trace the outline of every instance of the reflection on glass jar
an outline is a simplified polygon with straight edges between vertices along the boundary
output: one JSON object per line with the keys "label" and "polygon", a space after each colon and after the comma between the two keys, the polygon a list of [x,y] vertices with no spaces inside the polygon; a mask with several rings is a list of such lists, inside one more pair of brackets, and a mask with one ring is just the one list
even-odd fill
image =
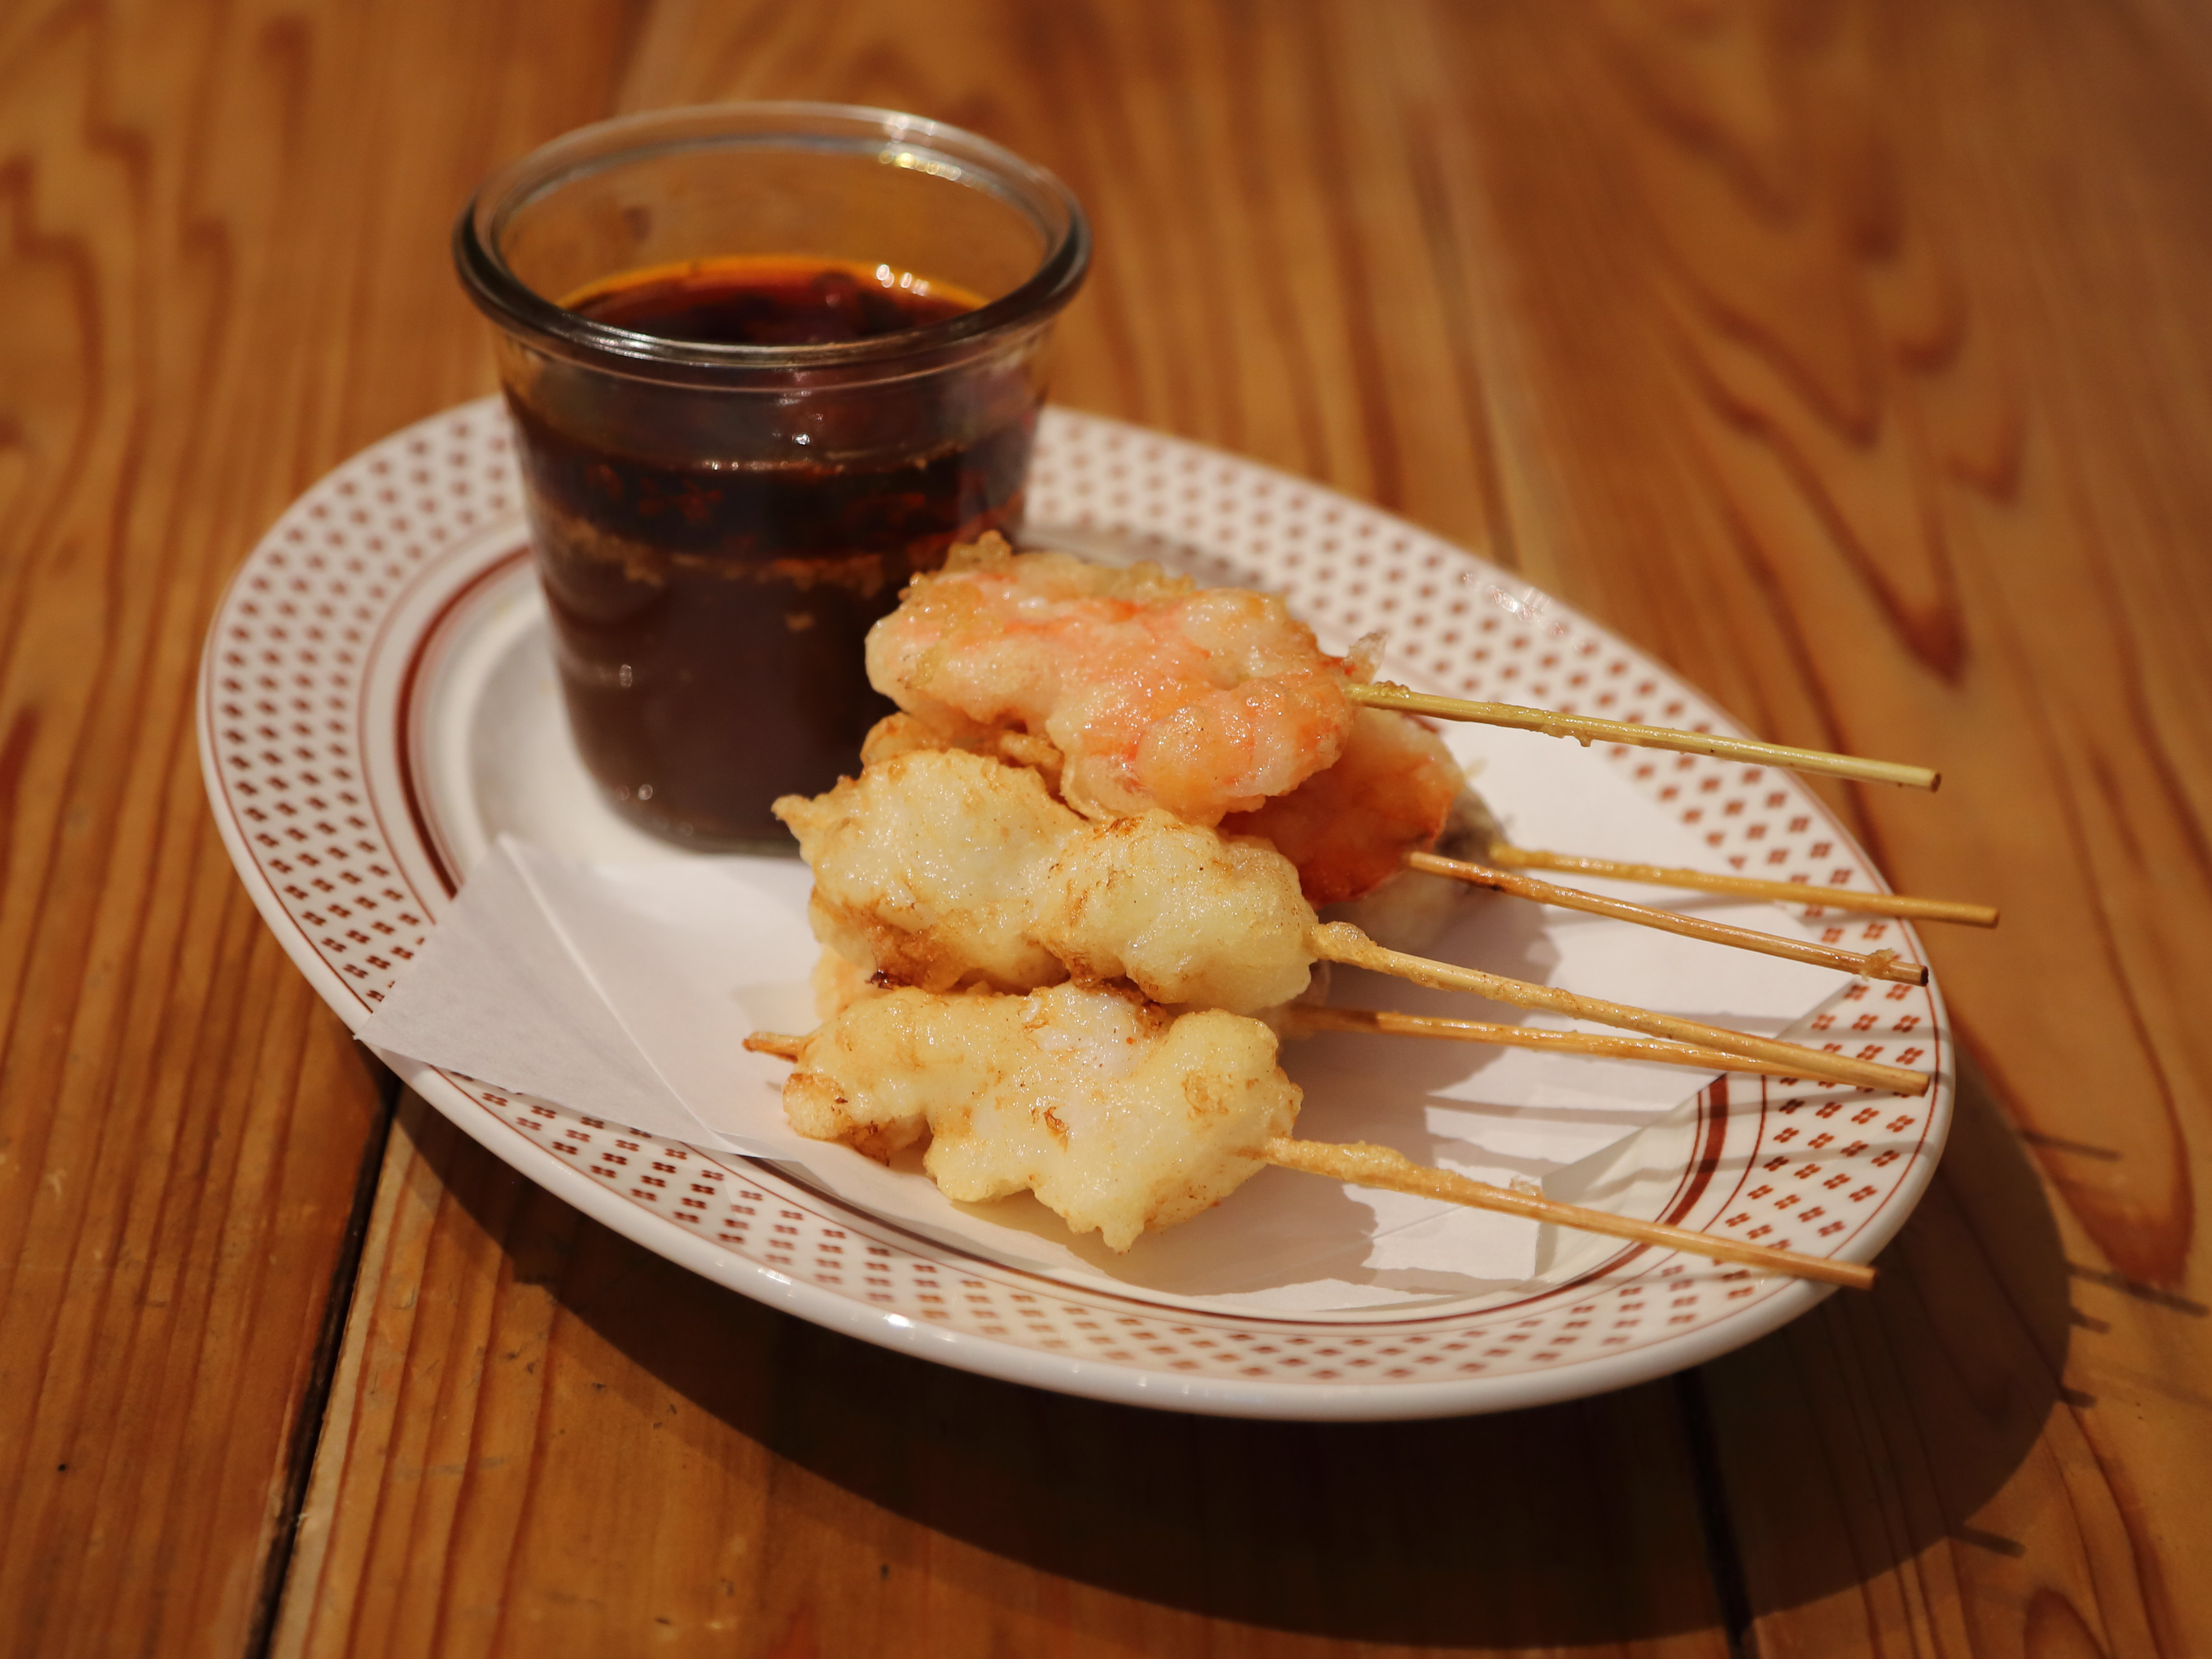
{"label": "reflection on glass jar", "polygon": [[474,296],[501,325],[499,364],[518,433],[532,531],[573,730],[586,766],[619,810],[653,832],[703,848],[788,846],[767,807],[779,793],[817,792],[854,765],[861,736],[890,706],[865,684],[861,641],[912,575],[987,530],[1017,531],[1053,318],[1082,279],[1088,245],[1079,210],[1056,181],[981,139],[903,116],[808,106],[740,106],[612,122],[561,139],[486,185],[456,232],[457,257]]}

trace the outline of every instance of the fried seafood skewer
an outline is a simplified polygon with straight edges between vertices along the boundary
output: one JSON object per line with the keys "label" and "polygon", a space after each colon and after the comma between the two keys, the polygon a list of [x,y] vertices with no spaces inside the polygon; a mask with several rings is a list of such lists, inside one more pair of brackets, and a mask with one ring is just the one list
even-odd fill
{"label": "fried seafood skewer", "polygon": [[[1403,1036],[1687,1067],[1705,1071],[1799,1077],[1802,1064],[1759,1060],[1714,1049],[1661,1039],[1518,1025],[1346,1006],[1302,1000],[1261,1011],[1257,1016],[1285,1039],[1302,1039],[1328,1031]],[[820,1018],[833,1018],[859,1000],[884,994],[890,988],[876,981],[837,951],[824,947],[814,975],[816,1012]]]}
{"label": "fried seafood skewer", "polygon": [[[963,744],[999,730],[1048,740],[1063,759],[1059,793],[1079,813],[1103,819],[1159,808],[1194,823],[1265,836],[1296,863],[1316,905],[1355,896],[1391,875],[1404,851],[1431,844],[1457,785],[1449,755],[1410,722],[1376,717],[1384,708],[1712,754],[1933,788],[1933,771],[1765,744],[1370,686],[1376,646],[1368,641],[1342,659],[1326,653],[1278,598],[1236,588],[1205,589],[1149,564],[1112,569],[1060,553],[1014,554],[999,537],[952,549],[941,572],[919,576],[867,638],[867,672],[873,686],[945,739]],[[1325,810],[1312,786],[1343,768],[1359,774],[1356,817]],[[1416,754],[1425,738],[1442,762]]]}
{"label": "fried seafood skewer", "polygon": [[[1412,872],[1725,945],[1893,982],[1925,985],[1928,970],[1887,951],[1863,954],[1597,896],[1492,869],[1483,855],[1502,842],[1497,825],[1434,737],[1407,720],[1364,714],[1339,763],[1257,812],[1231,815],[1218,826],[1224,835],[1257,834],[1298,866],[1302,890],[1314,905],[1381,896],[1389,878]],[[955,744],[908,715],[893,715],[871,732],[862,757],[868,763],[919,750],[957,748],[1036,769],[1050,790],[1059,784],[1058,755],[1048,740],[1003,731]],[[1370,823],[1377,799],[1396,803],[1400,818],[1376,835],[1359,828]],[[1458,859],[1425,849],[1433,843],[1470,854]]]}
{"label": "fried seafood skewer", "polygon": [[1391,683],[1346,684],[1344,694],[1357,705],[1534,732],[1548,736],[1571,738],[1585,744],[1600,741],[1661,749],[1838,777],[1934,791],[1940,786],[1940,773],[1927,768],[1764,742],[1558,712],[1517,705],[1468,700],[1417,692]]}
{"label": "fried seafood skewer", "polygon": [[1924,1075],[1386,950],[1349,923],[1322,924],[1301,894],[1295,867],[1263,842],[1224,836],[1159,811],[1090,824],[1048,796],[1037,774],[961,750],[916,750],[877,763],[818,798],[785,797],[775,805],[817,878],[808,911],[817,938],[854,963],[892,982],[942,992],[975,986],[1018,994],[1072,977],[1092,982],[1128,979],[1156,1003],[1201,1006],[1248,1014],[1296,1000],[1306,990],[1316,959],[1346,962],[1400,977],[1790,1066],[1790,1074],[1917,1095],[1929,1085]]}
{"label": "fried seafood skewer", "polygon": [[[954,551],[942,573],[919,578],[868,639],[870,679],[907,712],[894,745],[953,744],[1042,769],[1055,794],[1084,816],[1103,819],[1158,809],[1202,826],[1265,838],[1297,866],[1304,896],[1316,907],[1362,898],[1431,857],[1464,782],[1447,750],[1401,710],[1518,726],[1588,740],[1602,737],[1934,787],[1936,775],[1923,769],[1497,704],[1477,704],[1367,684],[1372,653],[1332,658],[1276,599],[1237,589],[1206,589],[1149,565],[1113,570],[1062,554],[1015,555],[995,536]],[[1529,880],[1429,865],[1428,872],[1681,934],[1895,982],[1925,984],[1926,969],[1885,951],[1865,955],[1691,918]]]}
{"label": "fried seafood skewer", "polygon": [[746,1047],[793,1059],[782,1103],[793,1129],[810,1139],[842,1143],[882,1161],[926,1141],[925,1171],[955,1201],[985,1202],[1028,1189],[1078,1233],[1097,1231],[1109,1249],[1126,1251],[1142,1232],[1168,1228],[1219,1202],[1263,1166],[1261,1148],[1293,1131],[1302,1095],[1277,1066],[1277,1037],[1262,1022],[1212,1009],[1175,1016],[1127,990],[1061,983],[1025,994],[941,994],[904,988],[854,1002],[803,1039],[755,1035]]}
{"label": "fried seafood skewer", "polygon": [[1414,1164],[1388,1148],[1293,1139],[1300,1094],[1275,1066],[1275,1037],[1261,1022],[1212,1010],[1176,1015],[1115,990],[1062,985],[1022,996],[932,994],[907,988],[856,1003],[806,1038],[756,1032],[744,1046],[795,1063],[784,1090],[786,1112],[799,1132],[884,1158],[927,1139],[924,1168],[950,1198],[975,1203],[1029,1190],[1079,1233],[1097,1230],[1109,1249],[1126,1251],[1142,1232],[1172,1226],[1219,1202],[1267,1164],[1860,1288],[1872,1285],[1873,1271],[1572,1206]]}

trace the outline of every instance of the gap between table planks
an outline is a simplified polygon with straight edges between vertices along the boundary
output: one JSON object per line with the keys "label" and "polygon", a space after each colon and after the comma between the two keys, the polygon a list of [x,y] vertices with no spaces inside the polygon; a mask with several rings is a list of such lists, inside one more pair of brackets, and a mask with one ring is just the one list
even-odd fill
{"label": "gap between table planks", "polygon": [[[2192,1200],[2205,1139],[2206,779],[2204,434],[2205,282],[2205,22],[2186,7],[2148,4],[1449,7],[941,4],[927,19],[876,4],[495,10],[301,9],[268,16],[18,12],[0,30],[6,275],[18,307],[4,392],[0,775],[11,780],[0,947],[8,1028],[4,1353],[39,1355],[47,1385],[13,1399],[22,1468],[69,1425],[104,1425],[105,1485],[12,1487],[0,1556],[6,1616],[94,1650],[221,1641],[250,1610],[356,1147],[374,1112],[220,866],[179,724],[198,629],[222,570],[293,492],[362,441],[487,385],[484,346],[436,251],[451,206],[493,162],[603,110],[731,94],[871,98],[969,123],[1061,170],[1095,210],[1102,258],[1064,333],[1060,396],[1239,450],[1369,496],[1496,556],[1667,659],[1773,738],[1929,758],[1948,779],[1932,804],[1831,790],[1900,885],[2005,902],[2002,935],[1927,941],[2005,1120],[2022,1133],[2040,1187],[1975,1188],[1955,1162],[1869,1308],[1833,1308],[1703,1375],[1717,1504],[1740,1551],[1747,1640],[1770,1652],[2212,1649],[2212,1595],[2170,1551],[2202,1532],[2209,1370]],[[945,1606],[988,1601],[1004,1559],[923,1526],[902,1532]],[[235,1249],[272,1215],[322,1242],[276,1263],[276,1313],[245,1325]],[[781,1462],[765,1480],[804,1517],[900,1513]],[[434,1304],[483,1262],[453,1240],[425,1268]],[[1676,1468],[1689,1462],[1681,1413],[1634,1405]],[[809,1650],[795,1568],[770,1644]],[[1048,1626],[1080,1585],[1015,1574]],[[649,1443],[655,1417],[561,1419]],[[605,1349],[612,1390],[656,1386]],[[1961,1129],[1988,1167],[2014,1143]],[[2051,1237],[2071,1296],[2055,1327]],[[255,1160],[286,1122],[283,1173]],[[1141,1593],[1112,1615],[1149,1631]]]}
{"label": "gap between table planks", "polygon": [[[2212,476],[2191,460],[2212,437],[2207,316],[2170,299],[2211,276],[2212,21],[2203,9],[2143,4],[1993,7],[1945,1],[1819,8],[1611,6],[1586,30],[1559,8],[1424,9],[1405,72],[1431,71],[1427,122],[1469,270],[1486,249],[1494,394],[1515,416],[1494,423],[1531,572],[1684,670],[1771,737],[1923,756],[1947,774],[1942,805],[1852,791],[1851,819],[1900,887],[1983,896],[2008,909],[1998,935],[1928,930],[1932,956],[1987,1092],[2028,1146],[2055,1212],[2060,1255],[2025,1261],[2000,1246],[2030,1218],[1997,1204],[1905,1261],[1913,1294],[1825,1316],[1712,1370],[1715,1428],[1765,1649],[2197,1653],[2212,1650],[2212,1589],[2174,1551],[2204,1533],[2212,1425],[2194,1194],[2206,1165],[2212,1058],[2199,1006],[2212,984],[2212,685],[2201,642],[2212,607]],[[1852,1587],[1807,1600],[1803,1517],[1868,1570]],[[2037,1444],[1999,1492],[1980,1491],[1981,1463],[2055,1388]],[[1886,1566],[1880,1544],[1935,1524],[1967,1541]]]}
{"label": "gap between table planks", "polygon": [[645,1635],[659,1651],[964,1659],[994,1654],[1375,1656],[1543,1649],[1717,1659],[1725,1652],[1671,1384],[1507,1417],[1367,1426],[1239,1422],[1103,1405],[973,1376],[830,1334],[729,1293],[632,1244],[532,1186],[410,1094],[402,1099],[272,1654],[283,1659],[447,1653],[600,1656]]}
{"label": "gap between table planks", "polygon": [[[2008,1186],[1958,1258],[1917,1254],[1897,1291],[1715,1368],[1712,1424],[1759,1643],[1777,1652],[1858,1653],[1877,1640],[2007,1652],[2021,1641],[2187,1655],[2212,1650],[2212,1590],[2165,1542],[2202,1535],[2212,1431],[2197,1378],[2212,1372],[2192,1194],[2206,1159],[2212,1037],[2191,1005],[2212,989],[2212,686],[2200,640],[2212,609],[2212,476],[2197,462],[2212,434],[2212,320],[2181,299],[2212,279],[2212,21],[2190,7],[1909,0],[1818,6],[1624,3],[1066,9],[1051,30],[1006,5],[953,5],[928,40],[900,36],[874,9],[785,17],[753,52],[752,19],[647,32],[623,94],[630,106],[724,95],[937,95],[945,114],[980,118],[1073,180],[1101,229],[1094,289],[1066,328],[1060,395],[1319,476],[1484,549],[1657,653],[1778,741],[1923,758],[1947,775],[1941,797],[1823,787],[1901,888],[1984,896],[2008,911],[1999,935],[1925,934],[1985,1092],[2029,1150],[2039,1187]],[[2008,1484],[1988,1492],[1986,1459],[2038,1398],[2051,1401]],[[1017,44],[1022,76],[984,90],[967,58],[979,36]],[[1803,1599],[1807,1556],[1853,1563],[1856,1587]],[[1735,1415],[1751,1374],[1796,1410]],[[1931,1342],[1987,1325],[1990,1349],[1961,1358]],[[2051,1213],[2063,1253],[2014,1254]],[[2063,1282],[2076,1303],[2056,1342],[2046,1315]],[[1901,1444],[1917,1449],[1911,1484],[1881,1473]],[[1921,1387],[1972,1358],[1966,1393]],[[1832,1478],[1808,1479],[1808,1443]]]}
{"label": "gap between table planks", "polygon": [[[131,1653],[233,1657],[248,1651],[316,1425],[316,1380],[343,1269],[358,1174],[380,1170],[386,1109],[374,1068],[284,956],[238,883],[206,808],[192,726],[201,636],[224,581],[273,517],[327,466],[408,419],[480,392],[489,357],[441,262],[452,205],[495,161],[605,109],[622,17],[605,8],[541,9],[526,28],[472,8],[221,8],[188,4],[148,9],[27,5],[0,12],[0,1651],[47,1659]],[[312,740],[284,707],[270,740]]]}

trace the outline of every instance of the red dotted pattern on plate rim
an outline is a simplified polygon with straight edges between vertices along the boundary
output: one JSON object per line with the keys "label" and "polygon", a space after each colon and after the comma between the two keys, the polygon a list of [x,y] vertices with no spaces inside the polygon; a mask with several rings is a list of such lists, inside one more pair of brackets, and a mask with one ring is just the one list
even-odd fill
{"label": "red dotted pattern on plate rim", "polygon": [[374,1004],[423,943],[432,911],[400,869],[364,769],[360,712],[379,627],[404,589],[459,538],[519,514],[519,491],[503,416],[480,404],[410,428],[357,456],[319,483],[273,526],[234,579],[211,625],[204,665],[204,744],[222,786],[217,811],[228,810],[261,877],[301,935],[364,1003]]}
{"label": "red dotted pattern on plate rim", "polygon": [[[1500,1310],[1316,1322],[1170,1310],[903,1247],[872,1221],[759,1168],[456,1078],[459,1089],[516,1133],[625,1200],[748,1261],[864,1304],[1046,1354],[1238,1382],[1387,1385],[1499,1376],[1635,1350],[1695,1331],[1777,1292],[1783,1283],[1688,1258],[1640,1252],[1592,1281]],[[495,399],[428,420],[364,452],[318,483],[272,529],[242,568],[211,628],[205,665],[206,731],[221,810],[233,814],[259,878],[318,956],[366,1003],[374,1003],[422,942],[430,912],[405,881],[369,798],[356,730],[369,641],[403,585],[472,532],[519,514],[513,459]],[[1727,730],[1716,713],[1655,665],[1492,567],[1368,507],[1253,464],[1115,422],[1054,410],[1042,424],[1030,495],[1031,521],[1133,533],[1205,580],[1275,586],[1329,638],[1391,629],[1390,674],[1424,689]],[[1827,1255],[1874,1219],[1911,1169],[1948,1080],[1921,1101],[1759,1082],[1757,1151],[1742,1173],[1695,1206],[1729,1235]],[[1730,869],[1863,887],[1879,879],[1817,802],[1790,778],[1719,762],[1612,747],[1601,753],[1694,829]],[[1859,982],[1792,1034],[1834,1050],[1942,1072],[1941,1016],[1931,992]],[[1853,918],[1830,933],[1850,945],[1917,954],[1908,928]]]}

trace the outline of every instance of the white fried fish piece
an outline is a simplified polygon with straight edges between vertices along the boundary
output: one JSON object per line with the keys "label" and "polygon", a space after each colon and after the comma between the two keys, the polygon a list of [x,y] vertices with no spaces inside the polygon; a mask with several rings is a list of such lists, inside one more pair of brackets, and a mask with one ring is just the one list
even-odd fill
{"label": "white fried fish piece", "polygon": [[1307,939],[1318,919],[1303,896],[1297,869],[1262,840],[1228,837],[1155,811],[1088,827],[1070,839],[1036,892],[1042,904],[1030,931],[1080,980],[1130,979],[1153,1001],[1218,1008],[1249,1015],[1298,997],[1310,984],[1314,957]]}
{"label": "white fried fish piece", "polygon": [[805,1039],[782,1094],[787,1117],[798,1133],[813,1139],[842,1142],[881,1162],[927,1136],[932,1103],[971,1098],[999,1083],[1010,1044],[1018,1045],[1023,999],[988,994],[953,996],[903,988],[850,1003]]}
{"label": "white fried fish piece", "polygon": [[889,988],[872,977],[872,970],[860,965],[834,948],[824,945],[810,975],[814,1012],[817,1020],[830,1020],[858,1000],[881,994]]}
{"label": "white fried fish piece", "polygon": [[1048,738],[1008,728],[994,728],[957,735],[947,734],[915,715],[897,711],[878,722],[863,739],[861,759],[864,769],[902,753],[958,748],[1037,771],[1055,799],[1060,799],[1064,757]]}
{"label": "white fried fish piece", "polygon": [[1301,1097],[1276,1065],[1276,1037],[1261,1022],[1211,1009],[1175,1016],[1123,990],[1065,984],[1019,997],[984,994],[944,996],[903,989],[855,1004],[807,1039],[785,1092],[786,1113],[799,1133],[884,1157],[931,1135],[924,1167],[949,1198],[980,1203],[1029,1189],[1079,1233],[1097,1231],[1109,1249],[1126,1251],[1140,1234],[1184,1221],[1221,1200],[1261,1168],[1264,1143],[1292,1132]]}
{"label": "white fried fish piece", "polygon": [[899,752],[812,800],[791,796],[775,803],[817,878],[809,915],[817,938],[867,973],[933,992],[977,987],[1018,993],[1076,977],[1132,980],[1152,1000],[1252,1012],[1294,998],[1306,987],[1313,958],[1306,939],[1317,918],[1301,895],[1297,870],[1261,840],[1229,838],[1158,811],[1093,825],[1050,799],[1036,773],[956,748]]}
{"label": "white fried fish piece", "polygon": [[1066,976],[1058,959],[1029,932],[1040,902],[1036,889],[1054,858],[1084,821],[1050,797],[1036,773],[957,749],[897,754],[817,797],[782,797],[773,808],[795,835],[817,880],[808,912],[817,938],[855,963],[902,984],[937,992],[976,985],[1016,993],[1053,983]]}

